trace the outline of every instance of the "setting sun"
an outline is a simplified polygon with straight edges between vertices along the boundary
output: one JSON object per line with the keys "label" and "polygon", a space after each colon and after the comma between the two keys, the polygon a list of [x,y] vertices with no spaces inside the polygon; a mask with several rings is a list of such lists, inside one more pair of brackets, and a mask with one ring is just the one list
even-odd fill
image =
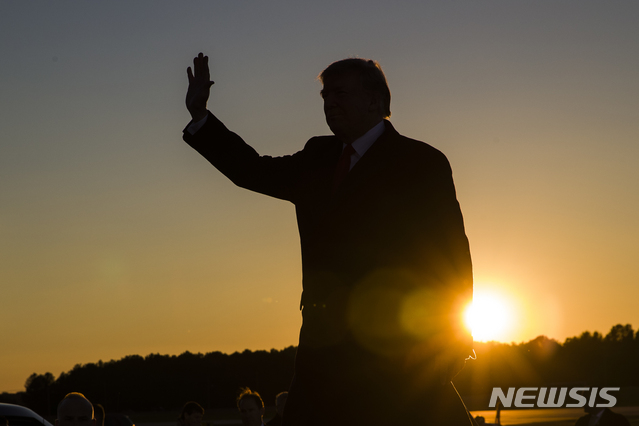
{"label": "setting sun", "polygon": [[466,325],[472,332],[474,340],[479,341],[503,341],[507,336],[511,330],[514,320],[514,316],[512,310],[512,305],[504,298],[498,294],[488,292],[476,291],[473,298],[473,302],[466,310],[464,316]]}

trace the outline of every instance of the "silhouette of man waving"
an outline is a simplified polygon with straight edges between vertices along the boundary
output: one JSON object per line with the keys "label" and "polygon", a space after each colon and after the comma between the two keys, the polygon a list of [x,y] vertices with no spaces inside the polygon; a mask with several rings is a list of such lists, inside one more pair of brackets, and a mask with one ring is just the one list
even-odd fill
{"label": "silhouette of man waving", "polygon": [[303,280],[301,304],[303,320],[293,377],[282,425],[382,425],[407,423],[470,425],[468,416],[450,381],[472,350],[472,338],[462,323],[462,311],[472,298],[472,269],[468,242],[454,188],[451,168],[444,154],[429,145],[400,135],[390,123],[390,91],[380,65],[373,60],[347,59],[333,63],[320,74],[326,122],[334,135],[311,138],[299,153],[282,157],[261,156],[206,109],[211,84],[207,57],[200,53],[187,71],[189,83],[185,105],[193,118],[184,131],[184,140],[238,186],[294,203],[301,241]]}

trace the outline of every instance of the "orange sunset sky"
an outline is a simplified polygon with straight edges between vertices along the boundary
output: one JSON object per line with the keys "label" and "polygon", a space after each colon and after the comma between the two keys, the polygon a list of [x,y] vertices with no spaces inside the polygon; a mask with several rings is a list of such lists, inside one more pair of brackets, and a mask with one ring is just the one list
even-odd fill
{"label": "orange sunset sky", "polygon": [[442,149],[451,162],[471,248],[477,294],[493,294],[508,307],[507,326],[496,340],[522,342],[543,334],[561,341],[586,330],[606,333],[616,323],[639,325],[639,54],[639,2],[578,0],[351,1],[195,1],[184,3],[160,0],[92,2],[0,1],[0,393],[21,391],[29,374],[51,372],[56,376],[79,363],[104,361],[134,354],[280,349],[296,343],[300,320],[301,263],[293,205],[236,188],[180,139],[189,116],[184,106],[187,67],[200,50],[210,55],[213,85],[209,109],[262,154],[281,155],[298,151],[311,136],[330,133],[324,121],[317,74],[332,61],[355,55],[380,61],[392,91],[392,123],[403,134]]}

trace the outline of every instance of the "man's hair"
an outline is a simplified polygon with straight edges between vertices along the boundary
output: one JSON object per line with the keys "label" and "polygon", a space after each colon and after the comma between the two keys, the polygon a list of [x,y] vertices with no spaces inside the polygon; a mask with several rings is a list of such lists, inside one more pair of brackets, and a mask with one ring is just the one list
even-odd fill
{"label": "man's hair", "polygon": [[72,398],[83,399],[91,406],[91,414],[92,420],[94,417],[94,412],[93,405],[82,393],[76,392],[70,392],[60,401],[57,407],[57,411],[59,411],[61,406],[65,400]]}
{"label": "man's hair", "polygon": [[184,420],[185,416],[185,415],[189,415],[195,412],[197,412],[203,415],[204,414],[204,410],[202,406],[196,402],[193,401],[189,401],[183,406],[179,419]]}
{"label": "man's hair", "polygon": [[380,96],[380,111],[385,119],[391,116],[390,105],[391,95],[386,78],[379,63],[373,60],[360,58],[349,58],[334,62],[321,72],[318,78],[323,85],[326,80],[352,71],[359,72],[364,89],[372,91]]}
{"label": "man's hair", "polygon": [[259,408],[263,408],[264,404],[262,399],[259,393],[253,391],[248,387],[240,389],[240,393],[236,400],[238,409],[240,409],[240,403],[243,399],[248,398],[253,399],[258,407]]}
{"label": "man's hair", "polygon": [[287,390],[276,395],[276,406],[282,400],[286,400],[288,396],[288,394]]}

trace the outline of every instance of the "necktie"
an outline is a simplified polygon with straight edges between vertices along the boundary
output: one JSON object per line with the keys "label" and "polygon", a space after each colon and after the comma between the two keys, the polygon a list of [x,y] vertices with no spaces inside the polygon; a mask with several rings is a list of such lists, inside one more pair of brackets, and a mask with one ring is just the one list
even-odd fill
{"label": "necktie", "polygon": [[333,184],[333,192],[335,192],[343,180],[346,176],[350,169],[351,160],[351,156],[355,151],[351,144],[347,144],[344,148],[338,162],[334,177]]}

